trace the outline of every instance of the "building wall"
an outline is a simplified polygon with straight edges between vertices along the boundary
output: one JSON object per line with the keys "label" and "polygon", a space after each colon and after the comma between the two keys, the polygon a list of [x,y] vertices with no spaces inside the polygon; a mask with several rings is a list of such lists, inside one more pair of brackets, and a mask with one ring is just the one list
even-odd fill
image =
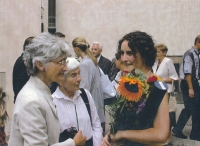
{"label": "building wall", "polygon": [[[1,19],[0,26],[0,77],[0,85],[3,86],[8,96],[7,100],[7,110],[9,115],[9,119],[10,119],[6,126],[6,131],[7,135],[9,135],[10,127],[10,121],[12,118],[12,113],[14,105],[13,102],[14,96],[12,86],[12,74],[13,66],[16,60],[21,54],[23,50],[23,44],[26,38],[39,34],[41,30],[40,26],[41,24],[41,1],[37,0],[0,0],[0,21]],[[45,12],[45,16],[43,17],[47,18],[48,6],[48,1],[47,0],[43,1]],[[47,24],[47,19],[45,21],[45,25]],[[47,26],[45,26],[45,29],[47,32]]]}
{"label": "building wall", "polygon": [[[164,43],[169,47],[168,55],[182,55],[186,49],[188,49],[193,45],[194,39],[200,32],[200,27],[199,23],[200,17],[200,0],[133,0],[101,0],[97,1],[93,0],[56,0],[56,19],[57,31],[63,32],[66,36],[66,40],[71,44],[73,39],[78,36],[84,36],[91,45],[93,41],[98,41],[102,43],[103,47],[103,55],[108,58],[112,59],[116,50],[118,41],[121,38],[127,33],[136,30],[144,31],[152,35],[156,43]],[[5,89],[8,95],[8,107],[7,109],[11,120],[12,116],[13,106],[12,74],[13,66],[17,58],[21,55],[24,41],[27,37],[39,34],[41,30],[41,1],[44,8],[44,30],[48,31],[48,0],[0,0],[0,35],[0,83]],[[6,132],[9,136],[10,125],[10,121],[6,126]]]}
{"label": "building wall", "polygon": [[66,40],[70,42],[77,36],[83,36],[87,39],[90,44],[95,40],[100,42],[104,45],[103,51],[103,55],[110,59],[114,57],[114,51],[116,50],[118,41],[122,38],[125,34],[135,30],[139,30],[144,31],[152,35],[156,43],[164,43],[169,47],[168,55],[181,55],[194,44],[195,37],[199,34],[200,30],[199,20],[200,18],[199,11],[200,13],[200,0],[122,0],[102,0],[98,1],[90,0],[58,0],[57,3],[57,26],[58,30],[66,34]]}

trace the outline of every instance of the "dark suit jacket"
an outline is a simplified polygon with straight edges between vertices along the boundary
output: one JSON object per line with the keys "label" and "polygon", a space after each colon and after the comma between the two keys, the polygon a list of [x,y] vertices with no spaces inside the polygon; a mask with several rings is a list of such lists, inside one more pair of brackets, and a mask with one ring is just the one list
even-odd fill
{"label": "dark suit jacket", "polygon": [[110,70],[108,76],[111,82],[112,81],[115,79],[115,78],[117,74],[120,70],[116,68],[116,63],[115,65],[116,58],[113,58],[112,61]]}
{"label": "dark suit jacket", "polygon": [[101,55],[100,60],[99,58],[98,66],[103,70],[104,74],[108,75],[111,67],[111,61],[110,60],[106,58]]}
{"label": "dark suit jacket", "polygon": [[14,99],[14,104],[16,99],[16,98],[19,92],[29,79],[29,76],[28,76],[26,67],[22,58],[23,52],[21,55],[16,61],[13,68],[13,83]]}

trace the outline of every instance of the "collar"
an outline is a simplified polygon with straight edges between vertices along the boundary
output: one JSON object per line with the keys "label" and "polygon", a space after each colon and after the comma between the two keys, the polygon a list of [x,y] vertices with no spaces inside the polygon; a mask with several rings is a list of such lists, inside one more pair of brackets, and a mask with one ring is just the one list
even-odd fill
{"label": "collar", "polygon": [[197,54],[199,54],[200,52],[200,50],[199,52],[196,48],[192,47],[193,51]]}
{"label": "collar", "polygon": [[47,91],[50,95],[51,93],[51,92],[49,88],[41,79],[36,76],[30,76],[30,79],[33,83],[34,81],[37,86],[37,88]]}
{"label": "collar", "polygon": [[98,63],[102,55],[100,54],[98,58],[97,56],[97,61]]}
{"label": "collar", "polygon": [[83,93],[79,90],[75,91],[75,93],[72,100],[71,98],[70,98],[64,94],[62,92],[59,88],[58,86],[56,90],[53,94],[55,95],[53,97],[58,99],[62,99],[70,101],[75,101],[79,96],[80,98],[80,94]]}

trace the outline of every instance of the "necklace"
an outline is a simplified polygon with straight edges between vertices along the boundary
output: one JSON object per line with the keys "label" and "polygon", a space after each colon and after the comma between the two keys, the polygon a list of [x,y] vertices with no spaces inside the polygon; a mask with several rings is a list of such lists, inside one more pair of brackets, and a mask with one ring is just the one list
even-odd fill
{"label": "necklace", "polygon": [[150,69],[146,75],[147,79],[148,78],[150,73],[151,73],[151,71]]}

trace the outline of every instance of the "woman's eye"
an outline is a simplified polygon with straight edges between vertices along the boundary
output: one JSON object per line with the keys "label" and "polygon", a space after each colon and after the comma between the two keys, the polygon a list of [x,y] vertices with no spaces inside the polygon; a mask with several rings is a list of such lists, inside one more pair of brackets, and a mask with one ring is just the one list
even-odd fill
{"label": "woman's eye", "polygon": [[126,55],[133,55],[133,53],[134,52],[130,51],[125,52],[128,54]]}

